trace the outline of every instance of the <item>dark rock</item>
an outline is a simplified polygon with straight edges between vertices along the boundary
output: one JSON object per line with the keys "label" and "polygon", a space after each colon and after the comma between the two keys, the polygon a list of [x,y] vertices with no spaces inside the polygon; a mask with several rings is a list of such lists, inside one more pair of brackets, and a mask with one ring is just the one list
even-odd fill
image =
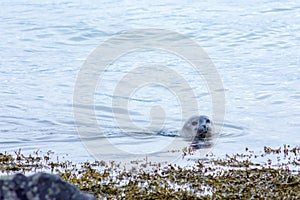
{"label": "dark rock", "polygon": [[1,177],[0,182],[0,200],[62,200],[95,200],[96,198],[89,194],[83,192],[74,186],[61,179],[59,176],[45,173],[38,173],[34,175],[27,177],[20,173],[12,176]]}

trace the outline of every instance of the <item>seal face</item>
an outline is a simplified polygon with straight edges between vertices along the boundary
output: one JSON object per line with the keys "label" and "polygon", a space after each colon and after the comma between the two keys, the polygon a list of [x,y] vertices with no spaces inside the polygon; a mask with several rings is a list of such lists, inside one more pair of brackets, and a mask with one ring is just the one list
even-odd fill
{"label": "seal face", "polygon": [[213,137],[212,136],[214,129],[212,121],[206,116],[202,115],[200,116],[194,116],[190,118],[190,119],[186,121],[182,129],[181,134],[184,137],[188,139],[193,139],[193,141],[197,141],[207,139],[211,137]]}

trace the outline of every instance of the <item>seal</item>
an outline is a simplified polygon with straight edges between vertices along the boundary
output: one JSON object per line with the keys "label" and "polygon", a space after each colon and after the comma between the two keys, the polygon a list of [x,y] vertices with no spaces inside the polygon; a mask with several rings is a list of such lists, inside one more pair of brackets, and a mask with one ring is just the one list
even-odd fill
{"label": "seal", "polygon": [[214,126],[212,121],[208,117],[204,115],[199,115],[201,116],[193,116],[186,121],[181,131],[180,135],[185,138],[188,139],[192,139],[193,141],[194,142],[202,140],[207,140],[211,138],[213,136],[214,132]]}

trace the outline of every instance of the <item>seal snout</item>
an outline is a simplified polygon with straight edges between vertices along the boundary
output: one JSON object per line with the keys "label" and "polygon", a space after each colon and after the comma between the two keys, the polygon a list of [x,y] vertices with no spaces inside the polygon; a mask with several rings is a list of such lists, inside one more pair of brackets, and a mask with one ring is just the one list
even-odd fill
{"label": "seal snout", "polygon": [[206,138],[208,132],[211,131],[211,124],[210,119],[206,116],[200,116],[199,119],[198,123],[198,127],[196,137],[199,138]]}
{"label": "seal snout", "polygon": [[201,125],[200,125],[198,129],[198,131],[207,131],[208,130],[208,126],[205,124]]}
{"label": "seal snout", "polygon": [[196,137],[199,138],[205,138],[206,136],[207,131],[208,133],[208,127],[207,129],[206,125],[204,125],[200,127],[197,129],[197,132]]}

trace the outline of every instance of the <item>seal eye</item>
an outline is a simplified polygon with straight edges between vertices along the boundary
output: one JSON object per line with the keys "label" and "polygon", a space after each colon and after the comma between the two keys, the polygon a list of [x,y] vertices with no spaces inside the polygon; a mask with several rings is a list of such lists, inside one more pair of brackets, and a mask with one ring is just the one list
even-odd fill
{"label": "seal eye", "polygon": [[210,120],[208,119],[206,119],[206,123],[210,123]]}
{"label": "seal eye", "polygon": [[198,124],[198,122],[194,121],[192,123],[193,127],[194,126]]}

